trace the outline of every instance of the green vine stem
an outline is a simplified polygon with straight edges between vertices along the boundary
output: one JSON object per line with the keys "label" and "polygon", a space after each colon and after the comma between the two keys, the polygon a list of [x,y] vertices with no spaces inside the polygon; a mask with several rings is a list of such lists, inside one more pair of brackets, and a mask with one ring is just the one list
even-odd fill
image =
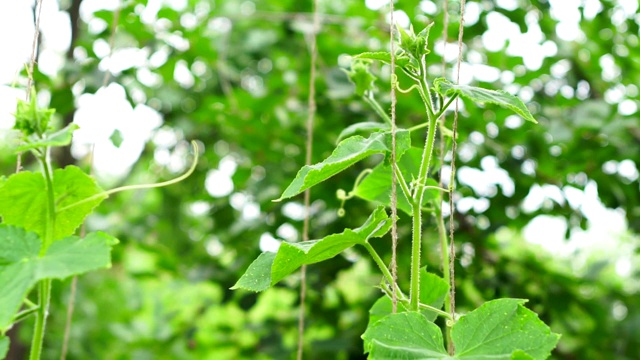
{"label": "green vine stem", "polygon": [[[39,282],[38,287],[38,305],[36,315],[35,326],[30,355],[29,360],[39,360],[41,357],[43,341],[50,302],[52,283],[52,279],[44,279]],[[49,148],[45,148],[41,156],[38,158],[41,163],[46,186],[47,200],[47,212],[43,243],[40,252],[40,256],[44,255],[53,241],[56,215],[54,190],[53,185],[53,176],[50,163]]]}

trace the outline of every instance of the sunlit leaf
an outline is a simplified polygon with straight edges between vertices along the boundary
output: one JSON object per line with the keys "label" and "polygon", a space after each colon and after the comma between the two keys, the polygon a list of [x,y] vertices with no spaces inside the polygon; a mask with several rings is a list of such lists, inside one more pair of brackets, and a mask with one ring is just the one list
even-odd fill
{"label": "sunlit leaf", "polygon": [[[22,227],[29,231],[33,231],[43,238],[45,229],[48,203],[44,177],[41,173],[28,172],[26,171],[11,175],[0,189],[0,214],[5,224]],[[76,166],[69,166],[63,169],[54,170],[53,180],[54,186],[54,201],[58,209],[103,192],[93,179]],[[57,240],[72,234],[85,218],[106,196],[104,196],[57,213],[53,239]]]}
{"label": "sunlit leaf", "polygon": [[[339,143],[336,148],[330,156],[322,162],[317,164],[304,166],[298,173],[296,177],[277,201],[281,200],[294,196],[315,185],[343,171],[359,161],[371,155],[378,154],[385,154],[391,151],[391,132],[385,132],[383,133],[375,133],[366,139],[360,136],[354,136],[346,139]],[[400,158],[404,152],[410,148],[410,135],[408,130],[401,130],[396,133],[396,147],[397,157]]]}
{"label": "sunlit leaf", "polygon": [[75,236],[67,237],[51,245],[46,254],[40,258],[39,254],[42,243],[40,239],[34,232],[27,232],[21,228],[0,223],[0,284],[2,284],[2,292],[0,296],[0,329],[10,325],[13,316],[19,309],[27,293],[37,281],[50,278],[61,279],[111,265],[110,255],[112,247],[118,240],[102,232],[90,233],[83,239]]}
{"label": "sunlit leaf", "polygon": [[464,85],[457,85],[450,82],[443,78],[439,78],[434,81],[434,86],[437,92],[443,96],[451,96],[456,94],[474,102],[480,104],[494,104],[511,110],[525,119],[534,123],[538,123],[523,102],[515,96],[501,90],[491,90]]}
{"label": "sunlit leaf", "polygon": [[343,233],[330,235],[320,240],[315,240],[296,243],[283,242],[276,254],[270,253],[263,253],[251,264],[245,273],[231,289],[242,289],[259,292],[267,289],[298,269],[302,265],[320,262],[334,257],[343,251],[357,244],[362,244],[372,237],[381,237],[389,231],[391,222],[383,207],[378,207],[361,227],[354,229],[346,229]]}
{"label": "sunlit leaf", "polygon": [[10,342],[8,337],[4,336],[0,336],[0,359],[6,358],[5,357],[9,348],[9,344]]}

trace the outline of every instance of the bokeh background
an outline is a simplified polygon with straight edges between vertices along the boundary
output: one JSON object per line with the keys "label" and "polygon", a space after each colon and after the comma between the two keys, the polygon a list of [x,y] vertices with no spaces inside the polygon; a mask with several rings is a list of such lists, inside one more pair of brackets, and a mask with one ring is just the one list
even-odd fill
{"label": "bokeh background", "polygon": [[[172,187],[119,194],[106,201],[87,221],[88,229],[108,231],[122,241],[114,251],[114,267],[79,278],[68,359],[292,359],[296,348],[299,276],[291,276],[273,289],[259,294],[228,290],[261,251],[273,249],[282,241],[299,241],[303,215],[302,198],[273,203],[303,164],[312,26],[312,2],[293,0],[44,0],[40,44],[34,77],[40,105],[56,108],[57,122],[81,124],[71,148],[53,154],[60,166],[74,163],[88,170],[91,145],[95,144],[94,173],[103,187],[166,180],[186,170],[190,159],[189,140],[196,139],[204,153],[194,175]],[[497,297],[527,298],[529,306],[562,337],[552,359],[637,359],[640,352],[640,191],[638,167],[640,163],[640,14],[637,0],[469,0],[466,7],[461,83],[505,90],[522,98],[540,123],[534,126],[504,109],[463,104],[459,130],[456,251],[457,308],[463,313]],[[349,66],[351,54],[388,49],[388,2],[384,0],[319,0],[319,8],[317,104],[313,156],[315,163],[329,155],[342,128],[377,117],[355,93],[343,70]],[[358,248],[334,259],[309,267],[305,359],[364,359],[360,336],[366,327],[369,306],[377,299],[379,275],[372,261]],[[29,59],[34,27],[33,1],[0,2],[0,172],[7,175],[15,171],[11,126],[17,98],[25,98],[25,63]],[[429,62],[433,76],[442,76],[442,56],[447,64],[446,77],[454,79],[459,1],[449,0],[449,40],[443,41],[443,1],[398,1],[395,5],[398,24],[419,29],[433,21]],[[357,199],[346,202],[346,217],[337,217],[336,189],[350,190],[357,173],[376,164],[370,160],[312,189],[312,238],[319,238],[363,223],[373,206]],[[59,359],[70,283],[56,281],[43,358]],[[417,94],[398,94],[398,123],[406,128],[424,121],[424,109]],[[436,229],[433,221],[425,226],[424,260],[435,273],[440,272]],[[12,330],[11,359],[24,359],[33,326],[27,322]],[[410,219],[400,219],[400,277],[408,278]],[[389,106],[389,67],[376,66],[379,102]],[[388,260],[390,240],[387,236],[373,244]],[[117,13],[117,24],[112,49],[109,36]],[[423,134],[415,134],[414,144],[420,144]],[[27,157],[25,167],[36,165]]]}

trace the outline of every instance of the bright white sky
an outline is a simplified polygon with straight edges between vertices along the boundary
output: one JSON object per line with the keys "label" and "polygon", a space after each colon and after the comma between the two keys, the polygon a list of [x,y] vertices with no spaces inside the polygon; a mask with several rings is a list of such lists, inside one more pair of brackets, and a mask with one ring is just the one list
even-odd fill
{"label": "bright white sky", "polygon": [[[98,177],[117,178],[126,175],[139,157],[147,141],[153,140],[157,148],[155,156],[158,163],[178,173],[187,165],[167,150],[177,143],[177,135],[173,130],[161,127],[163,120],[160,114],[145,104],[144,98],[137,95],[138,103],[133,106],[127,99],[122,85],[113,83],[94,94],[84,93],[82,82],[73,87],[77,109],[75,120],[82,128],[75,133],[72,151],[77,158],[88,154],[91,144],[95,144],[95,166]],[[518,212],[530,213],[555,202],[561,204],[568,202],[570,206],[582,212],[589,221],[589,230],[571,229],[570,240],[564,241],[564,235],[568,225],[564,218],[543,215],[535,218],[524,230],[525,238],[555,254],[568,257],[574,256],[577,250],[591,254],[609,255],[617,260],[616,269],[622,275],[629,276],[632,272],[631,254],[626,244],[611,245],[628,234],[623,211],[604,208],[598,199],[597,185],[583,176],[584,191],[572,186],[534,185]],[[0,129],[11,128],[17,98],[24,98],[24,92],[12,87],[29,58],[34,28],[32,13],[33,1],[1,1],[0,6],[0,49],[4,50],[0,60]],[[526,17],[528,32],[521,34],[519,27],[502,14],[490,12],[488,16],[489,30],[482,37],[483,46],[490,51],[501,50],[508,41],[507,54],[521,56],[526,67],[533,70],[540,68],[543,58],[557,54],[557,46],[541,32],[536,13],[531,13]],[[479,170],[463,166],[458,173],[460,183],[474,189],[479,198],[466,197],[458,203],[459,210],[482,212],[490,206],[490,200],[499,189],[506,195],[513,194],[514,182],[493,157],[485,157]],[[38,66],[43,73],[54,77],[64,64],[64,54],[70,45],[70,25],[67,13],[59,10],[57,1],[44,1],[41,25],[43,41]],[[137,67],[139,81],[152,86],[159,86],[159,79],[151,70],[166,61],[166,50],[150,54],[148,49],[127,48],[114,50],[112,57],[108,60],[109,44],[101,39],[94,44],[94,50],[102,59],[98,67],[116,74],[128,68]],[[595,17],[602,9],[600,0],[550,0],[552,17],[559,21],[557,36],[566,41],[584,41],[584,35],[579,28],[580,14],[579,6],[584,5],[586,19]],[[232,205],[252,220],[260,214],[259,206],[239,192],[233,193],[234,187],[231,177],[237,168],[232,156],[226,156],[218,168],[209,171],[205,186],[211,196],[220,197],[232,194]],[[482,57],[470,50],[461,70],[461,82],[502,80],[507,83],[513,78],[513,72],[482,64]],[[81,18],[89,24],[90,31],[102,31],[108,24],[92,16],[93,12],[100,9],[114,9],[120,1],[86,0],[82,3]],[[186,0],[151,0],[141,14],[144,23],[153,24],[162,2],[178,10],[185,9]],[[633,181],[639,178],[637,166],[631,159],[618,163],[607,163],[609,174],[617,173]],[[638,0],[617,0],[619,6],[611,19],[617,24],[637,14]],[[621,113],[637,112],[637,103],[623,99],[624,91],[614,92],[607,95],[610,102],[619,104]],[[192,86],[194,76],[185,64],[179,65],[175,73],[175,81],[185,88]],[[471,25],[478,21],[482,9],[477,2],[467,2],[465,23]],[[499,129],[487,125],[486,134],[478,132],[470,135],[471,144],[480,145],[486,136],[495,137]],[[288,240],[295,239],[297,234],[293,226],[285,223],[275,236]],[[261,248],[271,250],[280,243],[272,234],[262,234]],[[188,49],[189,43],[177,36],[167,36],[166,43],[177,48]],[[457,44],[447,44],[445,58],[451,62],[457,61]],[[436,6],[433,1],[422,0],[419,6],[427,15],[435,13]],[[284,208],[292,219],[296,219],[302,209],[294,202]],[[372,11],[388,5],[388,0],[364,0]],[[397,11],[393,16],[400,25],[407,27],[410,19],[403,11]],[[610,63],[602,77],[614,77],[617,71],[610,58],[599,60]],[[120,147],[115,147],[109,139],[117,129],[124,140]],[[517,0],[497,0],[497,5],[509,9],[517,8]],[[473,146],[462,146],[460,157],[474,156]],[[535,163],[527,163],[522,169],[524,174],[535,174]],[[507,119],[507,127],[522,127],[520,118]],[[556,78],[561,78],[567,70],[560,64],[554,68]],[[49,95],[43,91],[38,99],[43,106],[48,105]],[[573,89],[559,90],[563,96],[574,96]],[[442,55],[443,43],[435,42],[435,50]],[[522,88],[518,95],[527,100],[527,88]],[[0,142],[7,136],[0,132]],[[513,148],[515,153],[525,150]]]}

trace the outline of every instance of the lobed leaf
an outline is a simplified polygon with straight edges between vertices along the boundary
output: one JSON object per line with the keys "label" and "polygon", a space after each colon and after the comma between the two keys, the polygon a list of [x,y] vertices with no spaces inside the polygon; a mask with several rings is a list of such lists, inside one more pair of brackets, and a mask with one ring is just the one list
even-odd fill
{"label": "lobed leaf", "polygon": [[399,359],[414,360],[442,359],[448,356],[444,348],[442,334],[440,328],[421,314],[417,312],[402,312],[388,315],[367,329],[362,336],[368,346],[364,351],[370,353],[369,359]]}
{"label": "lobed leaf", "polygon": [[[0,213],[4,224],[20,226],[29,231],[33,231],[44,239],[45,226],[48,206],[45,180],[42,174],[25,171],[10,176],[0,188]],[[55,169],[53,176],[54,198],[56,208],[62,208],[101,193],[102,189],[97,185],[94,179],[75,166],[69,166],[63,169]],[[57,213],[53,239],[58,240],[73,233],[80,226],[84,219],[106,196],[102,196],[93,200]]]}
{"label": "lobed leaf", "polygon": [[[449,289],[449,285],[440,277],[426,271],[426,267],[421,269],[420,282],[420,303],[441,309],[444,303],[444,300]],[[383,294],[374,304],[369,311],[369,319],[367,329],[371,327],[379,320],[392,313],[392,300],[387,296]],[[438,315],[434,312],[427,309],[421,309],[420,313],[429,321],[434,321]],[[399,302],[397,308],[397,312],[405,312],[409,310],[403,304]],[[364,345],[366,350],[370,345],[366,339]]]}
{"label": "lobed leaf", "polygon": [[0,295],[0,330],[10,325],[14,315],[19,309],[28,292],[39,280],[56,278],[61,279],[111,265],[110,255],[112,246],[116,244],[118,240],[102,232],[90,233],[83,239],[75,236],[67,237],[51,245],[44,256],[38,256],[42,245],[41,239],[33,232],[28,232],[21,228],[0,223],[0,282],[2,289]]}
{"label": "lobed leaf", "polygon": [[[277,201],[292,197],[317,184],[343,171],[359,161],[371,155],[378,154],[385,154],[391,152],[391,133],[389,132],[371,134],[367,139],[360,136],[354,136],[341,141],[331,155],[322,162],[317,164],[304,166],[298,173],[296,177],[283,193]],[[400,158],[404,152],[410,148],[410,135],[408,130],[401,130],[396,132],[396,147],[397,157]]]}
{"label": "lobed leaf", "polygon": [[557,344],[560,335],[554,333],[531,311],[522,306],[527,300],[515,299],[498,299],[486,303],[475,310],[461,317],[452,329],[452,338],[456,351],[455,356],[449,356],[444,349],[440,329],[419,312],[404,312],[388,315],[369,327],[363,336],[371,359],[458,359],[462,360],[495,359],[541,360],[549,357],[551,351]]}
{"label": "lobed leaf", "polygon": [[386,234],[391,226],[391,222],[383,207],[378,207],[361,227],[354,229],[346,229],[343,233],[330,235],[320,240],[315,240],[296,243],[283,242],[277,253],[263,253],[251,264],[245,273],[231,289],[243,289],[257,292],[265,290],[274,285],[288,275],[297,270],[300,266],[320,262],[334,257],[343,251],[357,244],[363,244],[372,237],[380,237]]}
{"label": "lobed leaf", "polygon": [[456,94],[476,103],[483,104],[495,104],[513,111],[529,122],[538,123],[523,102],[515,96],[501,90],[492,90],[464,85],[456,85],[443,78],[439,78],[434,81],[435,90],[442,96],[451,96]]}
{"label": "lobed leaf", "polygon": [[520,299],[498,299],[487,302],[472,312],[460,318],[452,330],[452,337],[455,344],[457,357],[461,359],[476,359],[485,357],[495,359],[511,359],[514,352],[519,351],[525,353],[534,359],[545,359],[549,357],[551,351],[556,345],[560,336],[552,332],[538,317],[535,313],[523,306],[526,300]]}

